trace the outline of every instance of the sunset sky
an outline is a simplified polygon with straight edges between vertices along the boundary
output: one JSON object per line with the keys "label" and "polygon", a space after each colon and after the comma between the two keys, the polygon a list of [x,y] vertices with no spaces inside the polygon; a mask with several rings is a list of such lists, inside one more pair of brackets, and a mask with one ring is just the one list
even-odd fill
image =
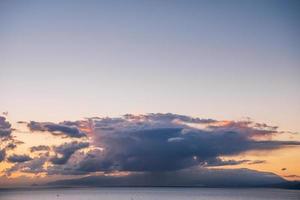
{"label": "sunset sky", "polygon": [[225,175],[230,171],[243,176],[244,171],[261,176],[278,176],[288,180],[300,180],[300,4],[298,0],[261,0],[245,1],[231,0],[227,1],[215,0],[161,0],[89,1],[69,0],[39,1],[1,0],[0,8],[0,188],[45,183],[56,180],[81,178],[87,176],[129,176],[152,173],[203,173],[203,177],[209,177],[207,170]]}

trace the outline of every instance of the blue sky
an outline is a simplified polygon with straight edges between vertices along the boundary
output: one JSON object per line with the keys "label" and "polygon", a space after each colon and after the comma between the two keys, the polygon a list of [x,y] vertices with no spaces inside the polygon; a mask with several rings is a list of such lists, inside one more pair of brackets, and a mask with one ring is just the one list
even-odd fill
{"label": "blue sky", "polygon": [[0,1],[0,88],[2,93],[0,111],[9,111],[11,119],[20,120],[25,119],[48,120],[77,119],[83,117],[97,115],[116,115],[131,113],[168,112],[222,119],[239,119],[245,117],[250,117],[256,120],[277,125],[286,130],[299,131],[300,99],[300,85],[299,10],[300,6],[297,1],[273,1],[86,1]]}

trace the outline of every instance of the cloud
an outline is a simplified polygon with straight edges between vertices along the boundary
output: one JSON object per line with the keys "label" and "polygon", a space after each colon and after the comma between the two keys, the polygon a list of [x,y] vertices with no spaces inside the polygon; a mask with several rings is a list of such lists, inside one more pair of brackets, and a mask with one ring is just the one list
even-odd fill
{"label": "cloud", "polygon": [[64,124],[65,123],[59,123],[59,124],[48,122],[39,122],[31,121],[31,122],[27,124],[27,125],[31,131],[46,131],[51,133],[54,135],[63,135],[69,137],[78,138],[85,137],[86,135],[85,133],[79,130],[76,126]]}
{"label": "cloud", "polygon": [[0,150],[0,162],[4,161],[6,156],[6,152],[5,149],[1,149],[3,150]]}
{"label": "cloud", "polygon": [[[163,122],[164,123],[169,122],[180,121],[188,123],[189,123],[207,124],[217,122],[217,120],[211,119],[205,119],[195,118],[188,116],[175,114],[169,113],[164,114],[162,113],[149,113],[151,114],[143,115],[139,115],[125,114],[123,118],[128,121],[136,120],[149,121]],[[104,119],[98,118],[99,119],[103,120]],[[108,119],[107,117],[106,120]]]}
{"label": "cloud", "polygon": [[263,164],[268,162],[264,160],[253,160],[255,161],[250,161],[246,164],[252,165],[259,164]]}
{"label": "cloud", "polygon": [[6,111],[1,113],[5,116],[8,116],[8,112]]}
{"label": "cloud", "polygon": [[36,157],[28,161],[24,162],[15,163],[12,167],[5,170],[5,174],[9,176],[10,175],[14,172],[18,171],[26,173],[32,173],[36,174],[44,172],[47,173],[46,169],[44,168],[44,164],[45,164],[49,157],[49,153],[44,153],[46,154],[42,154],[38,157]]}
{"label": "cloud", "polygon": [[17,145],[13,143],[9,143],[5,148],[8,150],[12,150],[16,148],[17,146]]}
{"label": "cloud", "polygon": [[209,166],[207,167],[218,166],[235,165],[237,165],[250,162],[249,160],[223,160],[219,158],[214,158],[207,160],[204,162],[203,161],[203,166]]}
{"label": "cloud", "polygon": [[[11,135],[13,128],[12,130],[11,125],[6,119],[6,117],[0,116],[0,162],[4,161],[6,156],[6,151],[9,150],[10,150],[16,147],[16,145],[12,143],[9,143],[9,142],[13,142],[14,140]],[[4,112],[3,114],[5,114]],[[8,142],[9,144],[7,144]]]}
{"label": "cloud", "polygon": [[[25,162],[18,162],[10,168],[6,169],[5,172],[7,175],[11,175],[14,172],[18,171],[28,173],[34,173],[36,174],[41,173],[45,173],[49,175],[54,174],[83,174],[81,173],[70,172],[73,170],[68,166],[68,162],[75,152],[81,149],[87,148],[90,144],[86,142],[80,142],[74,141],[72,142],[63,144],[58,146],[54,146],[52,149],[56,155],[49,158],[49,151],[39,154],[38,157],[33,158]],[[32,147],[31,150],[36,151],[45,150],[50,147],[41,145],[40,146]],[[48,163],[48,169],[43,168],[45,163]],[[70,166],[74,164],[71,162]],[[10,160],[13,161],[15,160]]]}
{"label": "cloud", "polygon": [[[243,164],[258,164],[266,162],[259,160],[223,160],[222,157],[238,155],[251,150],[258,151],[269,151],[281,148],[300,145],[299,141],[279,141],[272,140],[272,135],[281,134],[276,127],[249,121],[221,121],[210,119],[204,119],[168,113],[164,114],[135,115],[128,114],[122,117],[112,118],[107,117],[105,118],[94,117],[79,121],[64,121],[57,124],[49,122],[31,122],[27,124],[32,131],[48,131],[56,135],[65,135],[71,138],[79,140],[57,146],[52,148],[55,155],[50,157],[46,157],[42,154],[43,159],[36,158],[21,165],[19,164],[13,167],[10,171],[17,170],[27,171],[29,173],[45,172],[49,175],[59,174],[68,175],[78,175],[89,174],[95,172],[102,172],[109,173],[117,171],[119,172],[142,173],[159,173],[184,170],[196,167],[203,168],[214,166],[236,165]],[[50,147],[44,146],[31,147],[31,152],[42,150],[48,151]],[[33,162],[40,163],[38,168],[37,163],[32,171],[30,167]],[[85,138],[77,137],[79,133],[88,134]],[[44,170],[42,161],[48,162],[48,167]],[[86,151],[77,151],[87,147]]]}
{"label": "cloud", "polygon": [[12,132],[11,124],[7,121],[6,122],[6,118],[2,116],[0,116],[0,139],[4,138],[5,139],[10,137]]}
{"label": "cloud", "polygon": [[40,145],[38,146],[34,146],[30,148],[30,152],[43,151],[49,151],[50,149],[50,147],[45,145]]}
{"label": "cloud", "polygon": [[[271,135],[278,134],[277,128],[263,124],[254,123],[250,121],[242,121],[238,122],[230,121],[204,120],[170,114],[151,114],[147,115],[127,115],[122,118],[93,118],[94,134],[91,136],[93,145],[105,149],[100,153],[95,153],[91,152],[82,160],[78,164],[78,170],[91,172],[96,171],[107,171],[111,170],[130,171],[148,171],[152,172],[159,171],[178,170],[187,168],[205,163],[212,165],[212,161],[219,161],[213,165],[218,165],[240,164],[241,161],[220,162],[219,157],[236,155],[251,150],[271,150],[281,148],[290,145],[300,145],[300,142],[290,141],[275,141],[269,140]],[[261,140],[255,140],[257,136]]]}
{"label": "cloud", "polygon": [[33,159],[29,156],[27,155],[18,155],[14,154],[10,156],[6,159],[10,162],[15,163],[20,163],[25,162]]}
{"label": "cloud", "polygon": [[231,159],[229,160],[225,160],[218,158],[213,158],[209,160],[206,160],[203,164],[203,166],[208,167],[220,166],[233,165],[245,164],[252,165],[266,163],[266,161],[264,160],[250,160],[246,159],[242,160],[235,160]]}
{"label": "cloud", "polygon": [[80,149],[86,148],[90,145],[89,144],[88,142],[80,142],[74,141],[70,143],[65,143],[61,145],[54,148],[54,152],[56,153],[56,156],[52,157],[50,160],[53,164],[57,164],[59,165],[66,164],[69,159],[76,151]]}

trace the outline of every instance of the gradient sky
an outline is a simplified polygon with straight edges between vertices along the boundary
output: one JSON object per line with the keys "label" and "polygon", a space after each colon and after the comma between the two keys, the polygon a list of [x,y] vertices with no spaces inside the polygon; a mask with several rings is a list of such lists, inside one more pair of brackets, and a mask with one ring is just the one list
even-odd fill
{"label": "gradient sky", "polygon": [[[279,127],[282,131],[300,132],[300,4],[298,0],[217,1],[172,0],[155,1],[132,0],[120,1],[55,1],[30,1],[2,0],[0,4],[0,112],[8,111],[8,118],[11,123],[19,121],[48,121],[57,122],[67,120],[78,120],[85,117],[102,116],[118,116],[128,113],[136,114],[153,113],[176,113],[190,116],[226,120],[240,120],[249,117],[256,121]],[[282,136],[285,140],[289,136]]]}

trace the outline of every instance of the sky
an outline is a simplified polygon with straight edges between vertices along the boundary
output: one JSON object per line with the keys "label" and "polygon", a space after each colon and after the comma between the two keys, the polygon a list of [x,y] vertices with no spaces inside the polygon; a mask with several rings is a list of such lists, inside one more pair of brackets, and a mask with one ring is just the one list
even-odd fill
{"label": "sky", "polygon": [[[74,178],[101,173],[112,175],[120,173],[129,174],[162,171],[185,173],[180,170],[202,170],[221,170],[221,174],[226,174],[228,170],[249,169],[253,173],[271,172],[288,180],[300,180],[299,152],[300,112],[300,20],[300,4],[297,0],[223,1],[165,0],[85,1],[73,0],[35,1],[1,0],[0,6],[0,109],[2,116],[0,120],[1,151],[0,156],[0,184],[9,180],[13,186],[27,181],[40,182],[65,178]],[[134,153],[147,144],[157,145],[170,140],[179,146],[167,146],[154,152],[150,148],[144,150],[144,156],[150,155],[149,161]],[[237,137],[236,142],[245,146],[232,150],[226,145],[228,132],[233,132],[233,138]],[[69,168],[72,163],[79,166],[91,157],[95,157],[86,170]],[[175,168],[169,167],[163,160],[171,154],[173,159],[169,163]],[[132,159],[142,163],[146,166],[138,166],[126,160]],[[43,145],[42,150],[31,151],[31,147]],[[206,140],[208,133],[215,134],[215,138]],[[132,138],[142,142],[129,145]],[[156,139],[149,137],[153,133],[159,133]],[[218,151],[207,147],[218,145]],[[65,166],[71,171],[62,172]],[[100,136],[108,139],[101,142]],[[196,137],[195,144],[190,137]],[[199,145],[207,148],[197,149]],[[177,148],[186,153],[177,152]],[[35,169],[38,175],[32,175]]]}

